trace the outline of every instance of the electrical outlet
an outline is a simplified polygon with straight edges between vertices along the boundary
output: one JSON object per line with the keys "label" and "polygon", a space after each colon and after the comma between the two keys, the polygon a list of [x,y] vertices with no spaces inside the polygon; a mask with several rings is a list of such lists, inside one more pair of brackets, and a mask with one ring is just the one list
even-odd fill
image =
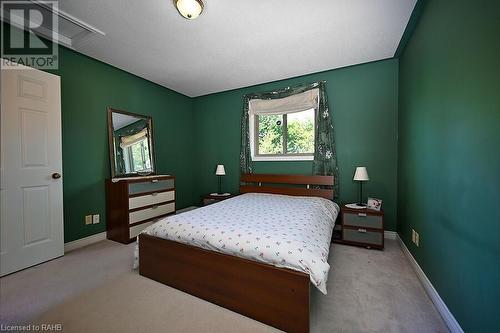
{"label": "electrical outlet", "polygon": [[419,246],[419,235],[416,231],[415,233],[415,243],[418,248]]}
{"label": "electrical outlet", "polygon": [[92,224],[93,220],[92,215],[86,215],[85,218],[85,225],[89,225]]}
{"label": "electrical outlet", "polygon": [[96,214],[92,215],[92,222],[93,224],[97,224],[101,221],[100,220],[99,214]]}

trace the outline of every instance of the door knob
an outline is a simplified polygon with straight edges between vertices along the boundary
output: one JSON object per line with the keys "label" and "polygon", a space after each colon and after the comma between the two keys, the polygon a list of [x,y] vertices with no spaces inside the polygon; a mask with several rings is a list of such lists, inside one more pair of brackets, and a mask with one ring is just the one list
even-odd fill
{"label": "door knob", "polygon": [[57,179],[61,178],[61,174],[56,172],[57,173],[53,173],[52,176],[53,179]]}

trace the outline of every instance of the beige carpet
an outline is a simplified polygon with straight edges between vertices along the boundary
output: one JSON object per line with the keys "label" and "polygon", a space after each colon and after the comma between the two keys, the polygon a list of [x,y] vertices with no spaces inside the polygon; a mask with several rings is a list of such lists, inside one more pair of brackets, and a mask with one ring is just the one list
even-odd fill
{"label": "beige carpet", "polygon": [[36,322],[41,323],[61,323],[66,332],[81,332],[181,332],[280,332],[268,326],[194,297],[135,274],[129,273],[121,276],[116,280],[106,284],[99,288],[55,308],[40,317]]}
{"label": "beige carpet", "polygon": [[[273,328],[169,287],[140,276],[130,269],[132,245],[126,246],[107,241],[72,252],[64,257],[0,279],[0,322],[5,323],[61,323],[64,332],[278,332]],[[385,251],[368,250],[349,246],[332,245],[330,261],[333,267],[329,277],[328,295],[323,295],[313,288],[311,298],[311,332],[447,332],[446,327],[419,283],[415,275],[395,241],[387,241]]]}

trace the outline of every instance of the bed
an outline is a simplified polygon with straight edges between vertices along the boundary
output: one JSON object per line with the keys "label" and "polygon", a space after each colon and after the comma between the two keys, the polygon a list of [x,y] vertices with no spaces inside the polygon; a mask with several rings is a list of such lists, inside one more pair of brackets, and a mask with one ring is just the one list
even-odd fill
{"label": "bed", "polygon": [[330,189],[319,189],[319,185],[333,185],[333,176],[312,176],[260,175],[252,174],[241,176],[240,195],[206,207],[166,218],[145,229],[139,236],[139,270],[140,274],[280,329],[289,332],[309,332],[309,287],[311,283],[325,294],[329,268],[327,261],[333,226],[339,210],[338,206],[331,201],[334,192]]}

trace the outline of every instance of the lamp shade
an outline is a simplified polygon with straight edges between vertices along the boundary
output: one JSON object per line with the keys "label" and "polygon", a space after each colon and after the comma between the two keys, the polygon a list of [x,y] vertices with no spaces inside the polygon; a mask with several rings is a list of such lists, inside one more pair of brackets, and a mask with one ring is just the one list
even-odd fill
{"label": "lamp shade", "polygon": [[225,171],[224,165],[217,165],[216,171],[215,174],[219,176],[222,176],[226,174]]}
{"label": "lamp shade", "polygon": [[174,3],[176,7],[179,12],[184,18],[189,19],[191,20],[196,18],[202,13],[204,6],[202,0],[174,0]]}
{"label": "lamp shade", "polygon": [[368,181],[369,179],[368,173],[366,167],[357,167],[354,175],[353,180],[358,181]]}

